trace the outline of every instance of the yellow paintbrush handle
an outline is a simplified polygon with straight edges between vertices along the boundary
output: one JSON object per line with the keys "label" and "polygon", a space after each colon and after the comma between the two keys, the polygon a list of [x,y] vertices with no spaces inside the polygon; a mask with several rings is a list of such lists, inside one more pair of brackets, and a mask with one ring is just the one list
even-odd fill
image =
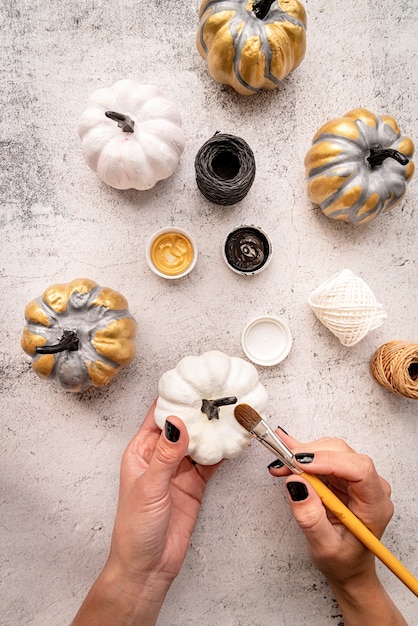
{"label": "yellow paintbrush handle", "polygon": [[418,595],[418,581],[406,568],[380,541],[340,500],[317,476],[303,472],[301,475],[310,483],[319,496],[325,507],[341,521],[352,533],[357,538],[389,568],[417,597]]}

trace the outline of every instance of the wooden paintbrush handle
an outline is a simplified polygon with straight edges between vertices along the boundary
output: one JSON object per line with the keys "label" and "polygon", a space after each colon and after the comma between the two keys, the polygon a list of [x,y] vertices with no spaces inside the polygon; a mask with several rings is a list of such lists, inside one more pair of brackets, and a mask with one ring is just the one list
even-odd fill
{"label": "wooden paintbrush handle", "polygon": [[312,485],[325,507],[343,523],[352,533],[359,540],[395,574],[417,597],[418,595],[418,580],[407,569],[355,515],[341,501],[317,476],[303,472],[301,475]]}

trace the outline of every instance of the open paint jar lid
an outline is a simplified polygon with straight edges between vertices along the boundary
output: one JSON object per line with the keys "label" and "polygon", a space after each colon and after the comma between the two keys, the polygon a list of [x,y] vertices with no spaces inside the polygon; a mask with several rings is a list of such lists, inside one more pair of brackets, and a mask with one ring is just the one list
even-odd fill
{"label": "open paint jar lid", "polygon": [[148,264],[154,273],[161,277],[168,279],[174,279],[181,278],[189,274],[196,264],[198,255],[196,243],[190,234],[181,229],[174,227],[166,227],[158,231],[149,239],[146,250],[146,256]]}
{"label": "open paint jar lid", "polygon": [[242,225],[229,232],[224,241],[222,251],[223,257],[229,268],[236,273],[247,276],[257,274],[267,267],[270,262],[272,253],[272,245],[270,240],[266,233],[260,228],[253,225]]}
{"label": "open paint jar lid", "polygon": [[242,333],[241,340],[243,351],[249,359],[256,364],[264,366],[272,366],[278,364],[286,358],[290,351],[292,344],[292,337],[289,328],[285,322],[273,316],[263,316],[254,319],[246,325]]}

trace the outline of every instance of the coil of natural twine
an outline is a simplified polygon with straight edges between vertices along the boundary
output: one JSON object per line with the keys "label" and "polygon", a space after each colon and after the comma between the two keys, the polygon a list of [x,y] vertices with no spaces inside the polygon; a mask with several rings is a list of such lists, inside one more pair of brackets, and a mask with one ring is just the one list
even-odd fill
{"label": "coil of natural twine", "polygon": [[221,205],[232,205],[243,199],[247,194],[254,180],[256,169],[254,155],[249,145],[242,138],[216,132],[199,150],[195,158],[195,171],[197,185],[203,195],[213,203]]}
{"label": "coil of natural twine", "polygon": [[344,269],[322,284],[311,293],[308,302],[317,318],[338,338],[342,345],[349,347],[355,345],[371,331],[380,326],[387,317],[386,313],[367,284],[350,270]]}
{"label": "coil of natural twine", "polygon": [[372,357],[370,364],[370,369],[373,376],[378,383],[390,391],[408,398],[414,399],[418,399],[418,344],[404,341],[395,340],[384,344],[378,348]]}

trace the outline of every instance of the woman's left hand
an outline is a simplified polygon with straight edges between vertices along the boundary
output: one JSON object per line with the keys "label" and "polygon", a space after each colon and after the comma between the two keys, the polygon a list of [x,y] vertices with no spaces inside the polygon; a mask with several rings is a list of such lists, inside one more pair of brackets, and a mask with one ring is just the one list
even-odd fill
{"label": "woman's left hand", "polygon": [[168,417],[164,433],[157,427],[154,420],[154,403],[140,429],[130,442],[122,458],[118,507],[112,537],[110,555],[103,571],[91,589],[72,626],[90,625],[113,626],[139,623],[143,626],[155,623],[162,603],[169,587],[181,568],[197,518],[207,482],[218,466],[203,466],[196,464],[187,456],[188,436],[185,425],[177,416]]}

